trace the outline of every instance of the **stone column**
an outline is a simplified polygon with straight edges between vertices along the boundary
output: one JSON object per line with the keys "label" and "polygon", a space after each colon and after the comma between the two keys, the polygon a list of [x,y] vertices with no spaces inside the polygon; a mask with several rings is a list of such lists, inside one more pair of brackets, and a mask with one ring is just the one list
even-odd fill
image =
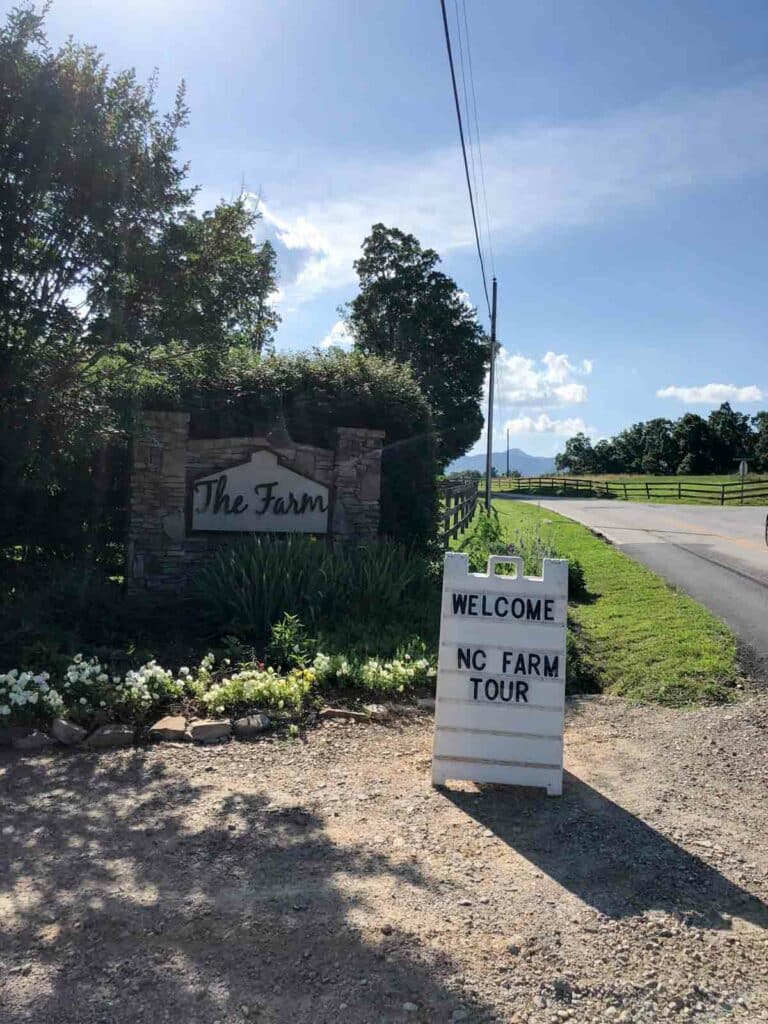
{"label": "stone column", "polygon": [[333,471],[333,505],[331,525],[331,534],[358,540],[372,539],[378,535],[380,512],[379,506],[381,479],[381,456],[384,437],[384,431],[341,427],[337,431],[337,440]]}
{"label": "stone column", "polygon": [[182,585],[185,578],[185,549],[186,453],[190,414],[181,412],[144,411],[139,416],[132,444],[127,562],[127,584],[129,591],[147,590],[170,590]]}

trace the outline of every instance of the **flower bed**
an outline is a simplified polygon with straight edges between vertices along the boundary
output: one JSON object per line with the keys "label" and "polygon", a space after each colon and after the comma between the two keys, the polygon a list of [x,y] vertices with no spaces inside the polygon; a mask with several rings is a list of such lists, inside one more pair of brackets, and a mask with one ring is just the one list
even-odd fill
{"label": "flower bed", "polygon": [[54,719],[64,719],[87,729],[113,723],[128,726],[141,733],[153,719],[174,707],[183,709],[187,717],[216,716],[231,719],[262,710],[283,719],[297,718],[310,706],[321,704],[323,689],[344,689],[352,696],[402,697],[430,685],[436,670],[426,657],[415,658],[408,654],[391,660],[356,658],[318,653],[311,664],[282,672],[258,662],[243,664],[234,670],[226,657],[217,667],[213,654],[206,655],[194,670],[184,666],[173,672],[152,660],[122,675],[114,674],[98,659],[77,654],[54,681],[48,671],[36,673],[14,669],[0,676],[0,727],[14,726],[46,730]]}

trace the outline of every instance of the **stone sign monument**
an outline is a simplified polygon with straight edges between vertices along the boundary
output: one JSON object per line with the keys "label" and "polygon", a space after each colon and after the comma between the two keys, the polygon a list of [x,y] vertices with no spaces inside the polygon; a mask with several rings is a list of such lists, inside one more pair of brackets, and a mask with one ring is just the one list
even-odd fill
{"label": "stone sign monument", "polygon": [[127,583],[130,590],[175,590],[189,581],[196,569],[220,547],[245,533],[307,533],[356,540],[370,539],[378,535],[382,445],[385,434],[379,430],[337,427],[334,449],[288,442],[277,447],[261,436],[210,438],[191,437],[189,413],[144,411],[133,438],[130,489]]}
{"label": "stone sign monument", "polygon": [[[551,796],[562,794],[563,731],[568,570],[566,560],[543,559],[543,578],[524,577],[522,558],[510,556],[490,556],[486,573],[469,573],[466,553],[446,553],[444,568],[432,777],[433,786],[451,779],[544,787]],[[514,564],[516,576],[496,574],[496,567],[502,563]]]}

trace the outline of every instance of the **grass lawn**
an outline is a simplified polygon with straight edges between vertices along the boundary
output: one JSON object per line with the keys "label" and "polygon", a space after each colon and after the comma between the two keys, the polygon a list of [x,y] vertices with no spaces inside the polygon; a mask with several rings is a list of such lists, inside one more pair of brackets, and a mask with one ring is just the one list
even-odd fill
{"label": "grass lawn", "polygon": [[691,598],[671,588],[664,580],[597,538],[585,528],[554,513],[525,503],[494,502],[506,539],[511,540],[516,530],[533,535],[539,530],[561,556],[578,560],[582,564],[589,598],[571,606],[569,614],[586,667],[604,691],[632,699],[678,705],[700,702],[724,702],[734,697],[734,684],[739,680],[735,636],[726,625]]}

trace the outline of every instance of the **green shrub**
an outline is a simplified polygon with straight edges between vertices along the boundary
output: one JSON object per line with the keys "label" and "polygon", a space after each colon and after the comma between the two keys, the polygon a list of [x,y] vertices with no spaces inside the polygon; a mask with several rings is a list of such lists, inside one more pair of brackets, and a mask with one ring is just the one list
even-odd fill
{"label": "green shrub", "polygon": [[[508,532],[506,540],[500,521],[498,511],[492,507],[489,513],[480,508],[469,533],[460,548],[468,553],[471,571],[484,572],[487,567],[487,559],[490,554],[504,554],[522,557],[524,574],[534,576],[541,576],[544,558],[566,558],[568,563],[569,600],[582,600],[588,596],[583,568],[577,559],[572,558],[558,549],[554,541],[552,531],[546,521],[537,520],[533,526],[519,526]],[[512,571],[500,565],[499,572]],[[514,512],[503,514],[513,516]]]}
{"label": "green shrub", "polygon": [[254,431],[266,433],[274,423],[278,410],[283,410],[290,435],[295,441],[334,449],[337,427],[356,427],[382,430],[385,434],[382,458],[381,529],[385,534],[410,544],[424,544],[435,537],[437,508],[435,439],[430,409],[409,367],[383,358],[337,351],[271,355],[249,365],[235,362],[216,379],[203,379],[172,392],[168,389],[144,396],[146,408],[176,408],[191,411],[191,437],[248,436]]}
{"label": "green shrub", "polygon": [[400,696],[433,684],[436,671],[433,663],[426,656],[412,657],[408,652],[390,660],[375,658],[358,659],[341,654],[333,655],[318,653],[313,662],[313,668],[318,684],[326,687],[359,688],[373,695],[387,697]]}
{"label": "green shrub", "polygon": [[285,613],[282,618],[272,626],[270,637],[265,654],[266,661],[271,665],[278,668],[288,668],[305,667],[315,656],[318,641],[310,637],[306,628],[298,616]]}
{"label": "green shrub", "polygon": [[23,672],[14,669],[0,675],[0,727],[20,725],[30,725],[45,721],[60,713],[63,707],[63,701],[58,691],[49,683],[50,675],[46,672],[39,673]]}
{"label": "green shrub", "polygon": [[314,684],[315,674],[312,669],[294,669],[287,676],[281,677],[273,669],[255,666],[243,670],[212,685],[199,695],[199,701],[209,714],[236,716],[258,710],[286,712],[297,712],[301,710]]}
{"label": "green shrub", "polygon": [[196,578],[196,588],[204,613],[212,627],[253,641],[261,651],[265,648],[273,626],[286,615],[298,617],[311,630],[331,626],[349,617],[366,624],[366,628],[374,634],[388,619],[402,614],[403,604],[430,578],[426,557],[406,549],[392,540],[383,539],[364,545],[332,544],[295,534],[284,538],[250,536],[220,550]]}
{"label": "green shrub", "polygon": [[469,567],[471,572],[486,572],[489,555],[507,553],[507,546],[504,541],[498,513],[493,507],[488,511],[479,506],[470,530],[458,548],[468,555]]}

